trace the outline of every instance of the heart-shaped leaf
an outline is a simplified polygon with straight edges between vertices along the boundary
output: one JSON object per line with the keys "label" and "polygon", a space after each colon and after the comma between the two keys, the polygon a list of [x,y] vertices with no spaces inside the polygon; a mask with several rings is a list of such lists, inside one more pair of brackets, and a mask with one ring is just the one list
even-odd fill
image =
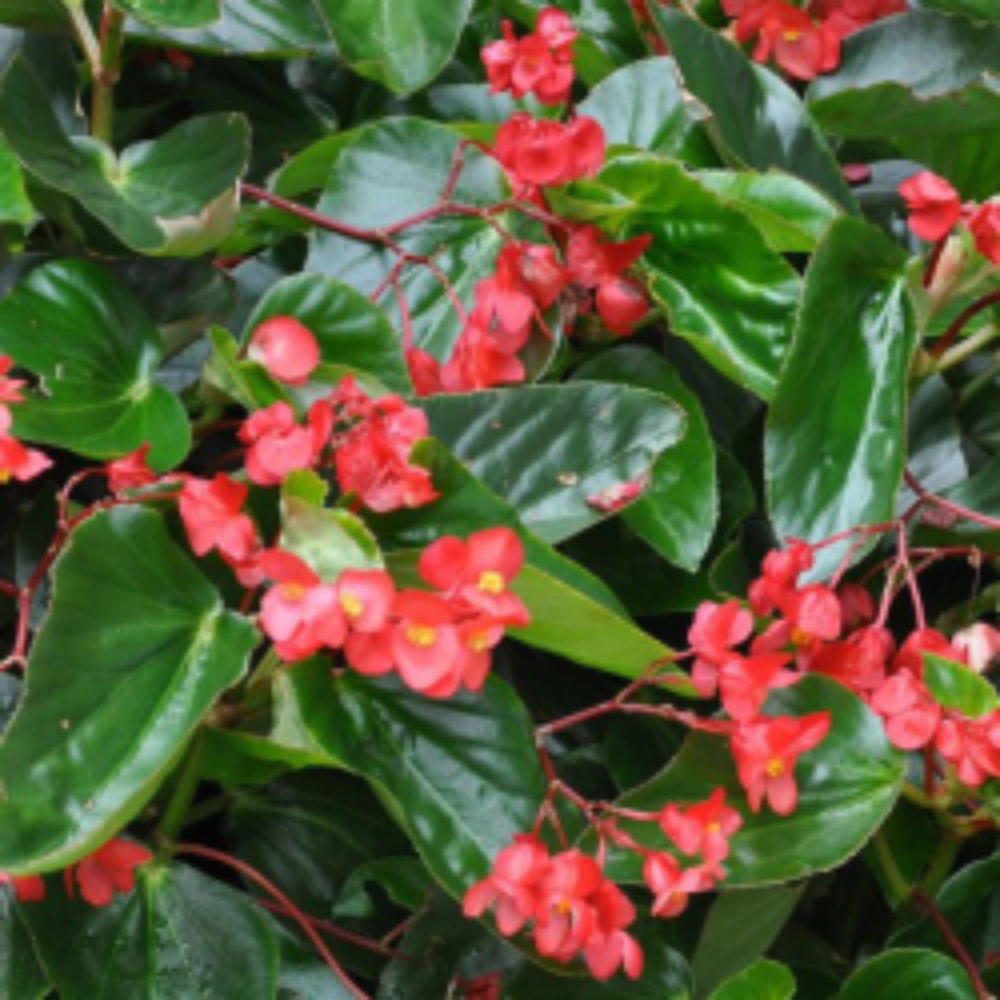
{"label": "heart-shaped leaf", "polygon": [[946,996],[949,1000],[975,1000],[977,995],[967,974],[957,961],[938,952],[919,949],[893,949],[869,960],[852,974],[837,995],[837,1000],[870,1000],[874,997],[893,996],[905,996],[909,1000],[940,1000]]}
{"label": "heart-shaped leaf", "polygon": [[132,506],[95,514],[76,529],[55,567],[51,610],[32,647],[23,703],[0,744],[0,780],[6,792],[0,804],[0,871],[50,870],[63,867],[98,847],[130,820],[156,791],[215,698],[240,677],[258,634],[246,620],[225,610],[217,593],[168,534],[160,514]]}
{"label": "heart-shaped leaf", "polygon": [[161,337],[139,301],[120,280],[94,263],[63,259],[35,269],[0,305],[0,350],[40,377],[42,393],[25,400],[14,412],[16,433],[28,439],[64,447],[88,457],[102,459],[120,457],[149,442],[151,462],[158,468],[169,468],[185,457],[191,442],[190,422],[176,395],[152,380],[162,355]]}
{"label": "heart-shaped leaf", "polygon": [[221,14],[222,0],[114,0],[116,6],[142,20],[155,25],[178,28],[191,28],[204,26],[218,20]]}

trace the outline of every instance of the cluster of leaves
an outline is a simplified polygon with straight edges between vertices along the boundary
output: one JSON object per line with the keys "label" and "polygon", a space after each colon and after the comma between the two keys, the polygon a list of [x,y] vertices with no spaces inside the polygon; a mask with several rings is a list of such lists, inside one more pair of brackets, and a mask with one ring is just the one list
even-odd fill
{"label": "cluster of leaves", "polygon": [[1000,515],[998,368],[1000,21],[993,0],[669,3],[635,0],[0,0],[0,628],[0,994],[5,996],[420,997],[984,997],[1000,988],[1000,939],[988,916],[1000,882],[1000,707],[988,669],[996,657]]}

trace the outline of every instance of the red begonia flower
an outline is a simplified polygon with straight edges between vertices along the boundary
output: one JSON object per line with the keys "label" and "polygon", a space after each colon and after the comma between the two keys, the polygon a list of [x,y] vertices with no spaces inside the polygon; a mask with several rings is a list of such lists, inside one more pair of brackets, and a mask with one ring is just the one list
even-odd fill
{"label": "red begonia flower", "polygon": [[603,163],[606,145],[603,129],[596,121],[585,116],[578,116],[566,125],[553,121],[533,118],[525,112],[516,112],[497,132],[493,153],[512,176],[517,186],[527,188],[562,185],[595,174]]}
{"label": "red begonia flower", "polygon": [[824,644],[811,655],[805,668],[811,673],[818,673],[837,681],[858,694],[874,691],[885,681],[887,663],[893,654],[895,647],[891,634],[884,627],[872,626],[856,632],[843,641]]}
{"label": "red begonia flower", "polygon": [[250,358],[264,366],[273,378],[290,385],[300,385],[306,383],[320,361],[319,346],[313,333],[299,321],[290,316],[275,316],[263,322],[253,331],[247,353]]}
{"label": "red begonia flower", "polygon": [[93,906],[100,907],[110,905],[116,893],[127,894],[134,888],[135,868],[152,861],[152,853],[140,845],[117,837],[67,871],[67,886],[71,887],[71,880],[74,876],[82,897]]}
{"label": "red begonia flower", "polygon": [[673,855],[663,852],[655,852],[647,855],[644,862],[643,874],[645,883],[654,896],[651,912],[655,917],[668,918],[677,916],[686,909],[691,894],[710,890],[714,885],[714,880],[706,869],[700,866],[684,869]]}
{"label": "red begonia flower", "polygon": [[921,680],[908,669],[903,669],[892,675],[871,695],[870,706],[883,717],[887,736],[894,745],[903,750],[914,750],[927,745],[933,740],[941,718],[941,708]]}
{"label": "red begonia flower", "polygon": [[147,443],[129,454],[109,462],[105,466],[109,490],[115,494],[149,485],[157,481],[158,477],[148,466],[146,461],[151,446]]}
{"label": "red begonia flower", "polygon": [[179,511],[193,552],[200,557],[215,549],[226,559],[235,563],[245,562],[257,547],[257,536],[253,521],[241,509],[248,495],[248,487],[219,472],[211,481],[186,476],[178,501]]}
{"label": "red begonia flower", "polygon": [[973,237],[976,249],[980,254],[990,260],[992,264],[1000,266],[1000,200],[991,200],[980,205],[967,221],[967,226]]}
{"label": "red begonia flower", "polygon": [[16,897],[19,902],[37,902],[43,900],[46,894],[46,886],[41,876],[34,875],[14,877],[0,871],[0,885],[9,884],[12,888]]}
{"label": "red begonia flower", "polygon": [[441,366],[437,359],[427,352],[417,348],[411,348],[406,351],[406,361],[415,392],[418,397],[427,397],[441,392]]}
{"label": "red begonia flower", "polygon": [[526,373],[523,363],[515,354],[501,348],[495,339],[474,316],[463,331],[454,348],[452,356],[441,369],[441,387],[448,392],[457,392],[479,390],[503,384],[516,384],[524,381]]}
{"label": "red begonia flower", "polygon": [[910,229],[919,237],[929,242],[935,242],[947,235],[959,220],[962,208],[959,194],[948,181],[929,171],[923,171],[911,177],[900,185],[899,190],[905,201],[910,214],[908,221]]}
{"label": "red begonia flower", "polygon": [[384,570],[373,569],[369,570],[346,570],[339,576],[335,588],[338,600],[350,628],[353,632],[372,633],[381,632],[387,623],[396,592],[393,580]]}
{"label": "red begonia flower", "polygon": [[[39,450],[25,447],[21,442],[4,433],[0,433],[0,485],[8,483],[12,479],[22,482],[26,482],[40,475],[53,465],[52,460]],[[2,411],[6,418],[6,408]]]}
{"label": "red begonia flower", "polygon": [[538,908],[539,883],[548,871],[550,860],[547,849],[536,837],[528,835],[517,835],[512,844],[500,851],[495,860],[490,875],[471,887],[464,896],[463,911],[467,917],[479,917],[491,907],[495,907],[497,927],[501,934],[508,936],[515,934],[534,917]]}
{"label": "red begonia flower", "polygon": [[740,829],[743,823],[742,818],[738,812],[725,804],[725,789],[717,788],[706,801],[695,804],[684,810],[672,803],[668,804],[661,813],[659,822],[663,831],[685,855],[692,856],[700,853],[706,862],[715,863],[723,861],[729,855],[729,838]]}
{"label": "red begonia flower", "polygon": [[974,719],[952,716],[942,721],[936,735],[935,744],[942,756],[956,767],[959,779],[967,786],[975,788],[983,784],[987,779],[1000,777],[1000,710],[995,710],[986,716]]}
{"label": "red begonia flower", "polygon": [[380,632],[372,633],[350,632],[345,643],[344,654],[347,661],[356,671],[367,676],[381,676],[390,672],[395,668],[392,639],[392,626],[388,626]]}
{"label": "red begonia flower", "polygon": [[240,441],[247,445],[246,470],[248,478],[259,486],[280,485],[291,472],[308,468],[312,463],[317,451],[316,435],[311,427],[298,425],[294,411],[286,402],[277,402],[250,415],[244,422],[239,432]]}
{"label": "red begonia flower", "polygon": [[720,698],[724,709],[737,722],[750,722],[758,715],[770,690],[789,686],[801,678],[801,674],[783,669],[791,659],[791,655],[786,653],[765,653],[746,657],[733,654],[720,666],[718,677]]}
{"label": "red begonia flower", "polygon": [[420,591],[403,591],[396,596],[392,613],[398,620],[392,631],[392,657],[397,670],[407,686],[430,697],[449,697],[458,689],[461,679],[456,668],[460,650],[460,644],[455,613],[450,604],[439,596]]}

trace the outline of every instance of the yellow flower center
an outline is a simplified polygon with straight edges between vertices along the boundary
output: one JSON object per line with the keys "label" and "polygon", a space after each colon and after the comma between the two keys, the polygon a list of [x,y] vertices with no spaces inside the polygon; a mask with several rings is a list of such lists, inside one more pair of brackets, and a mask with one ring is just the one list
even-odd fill
{"label": "yellow flower center", "polygon": [[814,637],[809,633],[797,627],[793,629],[791,636],[791,643],[797,647],[804,647],[809,645]]}
{"label": "yellow flower center", "polygon": [[790,42],[796,42],[801,36],[803,32],[793,29],[788,29],[783,32],[782,35],[785,41]]}
{"label": "yellow flower center", "polygon": [[356,595],[344,592],[340,596],[340,604],[346,616],[352,620],[360,617],[364,610],[364,604]]}
{"label": "yellow flower center", "polygon": [[437,633],[433,627],[422,625],[410,625],[406,631],[406,637],[412,644],[424,648],[428,648],[436,643]]}
{"label": "yellow flower center", "polygon": [[296,582],[289,582],[281,585],[281,591],[282,595],[286,600],[293,601],[298,601],[304,598],[308,589],[301,584]]}
{"label": "yellow flower center", "polygon": [[10,470],[4,469],[0,469],[0,485],[6,484],[10,481],[12,474]]}
{"label": "yellow flower center", "polygon": [[721,833],[721,824],[718,822],[713,822],[708,824],[706,828],[708,833]]}
{"label": "yellow flower center", "polygon": [[489,636],[487,632],[477,632],[471,634],[467,640],[467,647],[474,652],[481,652],[489,649]]}
{"label": "yellow flower center", "polygon": [[557,913],[564,916],[570,913],[572,907],[569,899],[565,898],[557,903],[555,907]]}
{"label": "yellow flower center", "polygon": [[500,573],[493,571],[486,571],[481,574],[478,583],[478,588],[483,592],[495,595],[502,593],[505,588],[505,582],[503,577]]}
{"label": "yellow flower center", "polygon": [[768,762],[765,769],[767,774],[770,778],[779,778],[785,771],[785,763],[776,757]]}

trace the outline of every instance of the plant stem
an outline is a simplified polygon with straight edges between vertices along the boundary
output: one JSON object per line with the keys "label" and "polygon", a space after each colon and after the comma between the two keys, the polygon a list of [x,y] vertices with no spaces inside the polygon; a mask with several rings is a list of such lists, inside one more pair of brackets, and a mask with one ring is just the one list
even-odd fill
{"label": "plant stem", "polygon": [[903,902],[911,896],[912,888],[900,870],[883,831],[880,829],[873,838],[872,842],[882,873],[889,888],[898,902]]}
{"label": "plant stem", "polygon": [[83,5],[83,0],[62,0],[64,6],[68,13],[73,31],[78,43],[84,54],[91,72],[92,79],[96,80],[101,71],[101,47],[91,25]]}
{"label": "plant stem", "polygon": [[910,896],[914,905],[930,918],[968,975],[978,1000],[994,1000],[983,981],[977,966],[934,901],[921,888],[915,888]]}
{"label": "plant stem", "polygon": [[957,316],[931,350],[929,355],[936,360],[940,360],[964,327],[973,317],[983,310],[1000,301],[1000,290],[996,290],[983,296],[971,304]]}
{"label": "plant stem", "polygon": [[125,14],[107,3],[102,18],[97,70],[92,79],[91,113],[91,135],[113,146],[114,90],[119,78],[121,69],[121,55],[124,38],[123,30]]}
{"label": "plant stem", "polygon": [[188,748],[182,761],[174,788],[157,831],[157,838],[171,845],[186,824],[189,812],[201,780],[200,768],[203,742],[200,730],[194,737]]}
{"label": "plant stem", "polygon": [[923,876],[920,883],[920,888],[929,896],[933,897],[950,873],[962,842],[962,838],[946,830],[942,836]]}
{"label": "plant stem", "polygon": [[936,372],[945,371],[964,361],[985,346],[1000,333],[1000,326],[993,324],[988,324],[976,333],[946,351],[940,358],[935,367]]}

